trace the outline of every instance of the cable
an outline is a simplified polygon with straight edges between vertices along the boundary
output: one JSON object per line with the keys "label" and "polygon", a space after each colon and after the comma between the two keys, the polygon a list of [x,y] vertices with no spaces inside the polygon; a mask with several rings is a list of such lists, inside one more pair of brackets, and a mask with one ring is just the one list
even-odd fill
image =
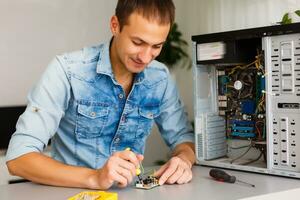
{"label": "cable", "polygon": [[230,165],[231,164],[237,160],[241,158],[249,152],[249,151],[252,147],[252,145],[250,145],[248,149],[242,154],[236,158],[235,158],[230,161]]}
{"label": "cable", "polygon": [[249,145],[245,146],[247,145],[243,146],[237,147],[233,147],[229,146],[230,149],[241,149],[249,147]]}
{"label": "cable", "polygon": [[142,163],[140,162],[141,173],[144,174],[144,169]]}
{"label": "cable", "polygon": [[261,133],[257,125],[258,121],[257,123],[256,121],[255,126],[258,133],[258,138],[261,139],[262,137]]}
{"label": "cable", "polygon": [[258,68],[256,67],[256,63],[259,63],[259,67],[260,65],[260,57],[259,59],[257,55],[256,57],[256,60],[246,65],[242,66],[239,65],[233,68],[232,71],[227,75],[230,75],[234,73],[237,69],[244,69],[252,65],[255,65],[255,68]]}
{"label": "cable", "polygon": [[154,175],[156,171],[156,169],[148,169],[150,170],[146,170],[143,175],[144,176],[154,176]]}
{"label": "cable", "polygon": [[230,149],[239,149],[246,148],[252,145],[252,140],[249,140],[249,144],[237,147],[235,147],[229,146]]}
{"label": "cable", "polygon": [[[265,122],[263,121],[258,121],[255,123],[255,127],[256,127],[258,131],[260,136],[264,139],[265,137]],[[259,126],[258,128],[257,124],[262,124],[263,125],[262,130],[263,128],[263,133],[261,136],[261,132],[259,130]]]}
{"label": "cable", "polygon": [[242,165],[248,165],[257,161],[262,157],[263,153],[264,152],[260,151],[261,152],[259,156],[255,159],[241,164]]}

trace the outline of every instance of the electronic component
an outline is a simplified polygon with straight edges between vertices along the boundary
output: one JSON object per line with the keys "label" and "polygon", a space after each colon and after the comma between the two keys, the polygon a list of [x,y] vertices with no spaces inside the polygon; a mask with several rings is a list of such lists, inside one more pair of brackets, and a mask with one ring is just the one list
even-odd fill
{"label": "electronic component", "polygon": [[255,132],[255,126],[254,128],[255,123],[254,121],[238,120],[232,120],[230,123],[231,132],[231,136],[235,136],[243,138],[252,138],[256,136]]}
{"label": "electronic component", "polygon": [[263,92],[260,90],[265,89],[264,85],[261,81],[264,73],[264,67],[261,63],[263,55],[259,54],[254,61],[248,64],[232,66],[216,66],[218,77],[218,88],[217,92],[218,98],[218,106],[219,114],[225,118],[227,126],[227,137],[231,137],[245,139],[262,140],[260,132],[264,132],[265,126],[256,126],[256,122],[265,123],[265,119],[261,118],[261,115],[265,113],[265,108],[261,105],[264,100]]}
{"label": "electronic component", "polygon": [[135,186],[136,188],[143,189],[151,189],[155,187],[159,186],[158,179],[156,177],[152,176],[147,176],[147,177],[143,179],[143,178],[137,181],[136,180]]}
{"label": "electronic component", "polygon": [[251,100],[243,100],[241,103],[241,107],[242,113],[249,114],[255,114],[255,101]]}
{"label": "electronic component", "polygon": [[243,88],[243,84],[242,81],[238,80],[234,82],[234,89],[239,90],[241,90]]}

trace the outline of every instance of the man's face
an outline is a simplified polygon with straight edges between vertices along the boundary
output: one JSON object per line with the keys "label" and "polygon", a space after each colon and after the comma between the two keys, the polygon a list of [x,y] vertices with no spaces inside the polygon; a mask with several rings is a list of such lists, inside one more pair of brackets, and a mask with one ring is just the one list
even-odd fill
{"label": "man's face", "polygon": [[[115,62],[118,66],[114,67],[122,67],[127,71],[133,73],[138,73],[145,69],[148,64],[158,56],[167,37],[168,33],[170,29],[170,24],[161,25],[157,21],[153,20],[149,21],[141,15],[137,13],[130,14],[130,16],[126,25],[125,24],[120,32],[119,24],[117,18],[112,17],[111,25],[112,31],[114,35],[115,51],[116,58]],[[117,26],[117,31],[113,30],[114,26]],[[112,23],[116,22],[116,24]]]}

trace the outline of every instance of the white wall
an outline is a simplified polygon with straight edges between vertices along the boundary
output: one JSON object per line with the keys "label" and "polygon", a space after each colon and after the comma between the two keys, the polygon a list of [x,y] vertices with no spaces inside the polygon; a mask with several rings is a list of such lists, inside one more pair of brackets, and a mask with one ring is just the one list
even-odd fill
{"label": "white wall", "polygon": [[267,26],[280,21],[284,13],[290,11],[294,11],[300,8],[300,0],[208,0],[188,0],[184,8],[184,17],[185,21],[181,26],[190,34],[198,34],[216,32],[247,28],[262,26]]}
{"label": "white wall", "polygon": [[[263,26],[268,26],[280,21],[284,13],[300,9],[300,0],[189,0],[185,1],[179,0],[174,0],[177,7],[177,16],[176,21],[178,22],[179,28],[182,32],[184,37],[190,46],[188,52],[191,56],[191,36],[196,35],[209,33],[249,28]],[[193,81],[192,70],[187,71],[179,68],[175,70],[177,81],[184,103],[185,102],[189,117],[191,120],[193,117]]]}
{"label": "white wall", "polygon": [[109,20],[114,11],[117,0],[0,0],[0,106],[22,105],[26,104],[26,96],[29,90],[38,79],[51,59],[56,55],[67,51],[76,50],[92,44],[97,44],[110,38],[109,24]]}

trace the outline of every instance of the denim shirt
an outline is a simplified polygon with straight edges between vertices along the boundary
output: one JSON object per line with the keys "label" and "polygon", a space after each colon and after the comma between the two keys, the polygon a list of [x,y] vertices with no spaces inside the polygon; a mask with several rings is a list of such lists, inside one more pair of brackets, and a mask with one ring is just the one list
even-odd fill
{"label": "denim shirt", "polygon": [[109,53],[109,42],[98,46],[90,47],[78,51],[57,56],[49,65],[38,84],[32,89],[28,96],[28,106],[17,122],[16,130],[11,139],[6,157],[8,161],[30,152],[42,152],[51,138],[51,151],[53,158],[66,164],[94,168],[102,167],[106,161],[114,152],[122,151],[129,146],[134,152],[143,154],[146,140],[150,133],[152,126],[155,121],[167,145],[173,149],[177,145],[184,142],[194,142],[194,136],[181,102],[175,84],[171,79],[167,68],[162,64],[156,61],[152,61],[143,72],[136,74],[132,88],[127,98],[122,87],[116,80],[112,70]]}

